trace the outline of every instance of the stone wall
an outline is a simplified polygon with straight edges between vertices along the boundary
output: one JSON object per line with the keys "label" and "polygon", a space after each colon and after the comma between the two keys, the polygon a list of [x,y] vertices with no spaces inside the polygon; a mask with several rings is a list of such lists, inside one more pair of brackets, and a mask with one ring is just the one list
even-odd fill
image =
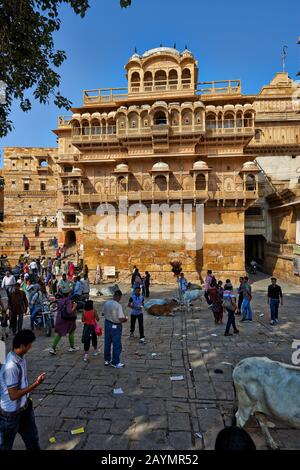
{"label": "stone wall", "polygon": [[228,277],[236,283],[240,275],[244,274],[244,210],[227,210],[215,208],[205,208],[204,225],[204,248],[199,250],[188,250],[183,240],[119,240],[99,240],[96,235],[96,225],[99,219],[96,215],[85,215],[84,220],[85,229],[82,238],[84,246],[84,260],[91,270],[95,269],[98,263],[103,268],[107,266],[115,266],[121,280],[129,279],[134,265],[138,266],[142,273],[147,269],[151,274],[153,282],[162,283],[174,283],[174,278],[170,265],[171,261],[178,260],[182,262],[183,271],[190,282],[203,282],[207,269],[212,269],[218,278],[224,280]]}

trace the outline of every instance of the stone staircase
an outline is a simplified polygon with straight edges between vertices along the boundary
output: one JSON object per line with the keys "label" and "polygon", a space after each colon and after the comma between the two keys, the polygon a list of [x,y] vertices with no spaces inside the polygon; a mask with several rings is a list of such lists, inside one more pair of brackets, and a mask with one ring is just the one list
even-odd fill
{"label": "stone staircase", "polygon": [[20,223],[2,222],[0,225],[0,254],[6,254],[11,265],[14,266],[18,261],[20,254],[25,253],[24,247],[22,245],[23,233],[28,237],[31,247],[29,251],[31,259],[41,255],[40,246],[40,242],[43,241],[46,254],[44,255],[47,257],[55,257],[55,250],[53,246],[49,246],[48,240],[58,235],[57,231],[57,227],[40,227],[40,232],[38,237],[35,237],[35,223],[28,223],[26,225]]}

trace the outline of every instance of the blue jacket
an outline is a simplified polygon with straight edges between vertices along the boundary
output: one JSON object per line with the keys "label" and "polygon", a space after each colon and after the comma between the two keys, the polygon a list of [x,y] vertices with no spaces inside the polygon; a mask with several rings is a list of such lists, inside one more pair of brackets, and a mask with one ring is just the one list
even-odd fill
{"label": "blue jacket", "polygon": [[138,296],[136,294],[132,294],[131,298],[129,300],[133,305],[133,307],[131,313],[133,315],[139,315],[143,313],[142,306],[143,300],[144,302],[144,298],[142,295]]}

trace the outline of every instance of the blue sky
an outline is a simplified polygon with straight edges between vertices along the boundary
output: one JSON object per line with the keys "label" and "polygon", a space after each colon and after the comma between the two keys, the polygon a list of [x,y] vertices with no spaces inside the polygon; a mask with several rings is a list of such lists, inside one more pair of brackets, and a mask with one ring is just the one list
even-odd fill
{"label": "blue sky", "polygon": [[[282,2],[267,0],[253,0],[247,3],[240,0],[215,0],[211,2],[196,0],[132,0],[132,6],[127,9],[120,9],[118,0],[90,0],[91,7],[84,19],[78,18],[68,6],[61,7],[62,28],[55,36],[56,48],[66,50],[67,60],[60,69],[61,80],[61,92],[71,100],[74,106],[82,105],[82,90],[104,87],[118,87],[127,86],[124,66],[136,47],[139,53],[160,45],[171,46],[176,43],[178,49],[183,50],[186,44],[196,57],[199,63],[199,81],[231,79],[242,79],[243,93],[257,93],[262,85],[269,83],[275,73],[281,70],[281,50],[283,45],[288,45],[287,70],[293,79],[300,68],[300,45],[297,45],[297,39],[300,34],[299,20],[300,4],[299,0],[288,0]],[[30,113],[23,113],[15,103],[11,115],[15,128],[8,136],[0,141],[1,150],[6,146],[56,146],[56,137],[50,130],[57,128],[57,115],[70,113],[57,109],[53,104],[41,105],[35,102]]]}

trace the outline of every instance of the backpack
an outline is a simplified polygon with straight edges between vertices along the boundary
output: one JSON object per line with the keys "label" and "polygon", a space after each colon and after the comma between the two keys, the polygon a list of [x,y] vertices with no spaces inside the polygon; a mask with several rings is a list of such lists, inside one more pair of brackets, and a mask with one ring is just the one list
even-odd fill
{"label": "backpack", "polygon": [[65,320],[69,321],[73,321],[77,319],[76,315],[72,315],[72,312],[68,312],[67,299],[61,306],[60,312],[61,316],[62,319]]}
{"label": "backpack", "polygon": [[230,311],[233,311],[234,312],[236,308],[234,304],[233,305],[231,297],[227,297],[226,295],[225,299],[224,299],[222,304],[224,308]]}

